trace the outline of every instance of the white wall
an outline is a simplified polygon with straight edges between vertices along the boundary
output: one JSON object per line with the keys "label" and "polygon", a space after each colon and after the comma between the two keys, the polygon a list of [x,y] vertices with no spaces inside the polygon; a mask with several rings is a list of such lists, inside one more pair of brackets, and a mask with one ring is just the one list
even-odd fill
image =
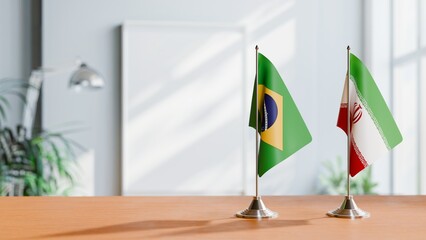
{"label": "white wall", "polygon": [[[373,176],[379,184],[378,193],[383,194],[411,195],[416,194],[426,194],[426,185],[425,176],[426,170],[424,160],[426,145],[425,137],[426,133],[423,123],[426,118],[426,113],[425,109],[426,99],[422,93],[426,90],[425,82],[426,78],[425,72],[426,66],[421,65],[422,58],[426,59],[426,54],[422,49],[426,45],[421,45],[426,38],[422,34],[421,26],[426,27],[426,12],[419,7],[426,9],[426,1],[396,1],[379,0],[366,2],[366,25],[365,34],[368,65],[394,117],[403,137],[403,141],[373,166]],[[417,7],[417,3],[422,5]]]}
{"label": "white wall", "polygon": [[[1,0],[0,3],[0,79],[7,78],[26,80],[29,76],[31,69],[31,44],[30,5],[30,0]],[[22,110],[22,103],[16,99],[11,98],[12,105],[8,115],[7,125],[13,127],[20,122]]]}
{"label": "white wall", "polygon": [[[120,193],[120,84],[121,78],[120,25],[126,20],[177,21],[190,21],[232,23],[246,25],[249,32],[249,45],[260,44],[263,53],[273,61],[282,75],[313,136],[313,142],[292,157],[273,169],[261,179],[261,194],[313,194],[316,188],[321,162],[327,159],[334,159],[336,155],[344,156],[345,148],[345,135],[335,127],[345,72],[346,60],[346,47],[349,43],[356,54],[362,56],[362,1],[317,0],[283,1],[274,0],[266,1],[255,0],[245,1],[205,1],[187,0],[181,1],[95,0],[44,0],[43,5],[43,64],[55,66],[71,63],[76,56],[80,56],[103,74],[106,80],[106,87],[100,92],[83,92],[78,95],[66,89],[68,79],[66,75],[56,77],[44,83],[43,107],[43,121],[46,128],[70,121],[80,121],[90,128],[73,136],[90,150],[89,159],[94,156],[94,195],[114,195]],[[249,66],[252,72],[246,81],[253,82],[254,70],[252,60]],[[252,186],[253,178],[248,182],[248,186]],[[252,156],[253,152],[248,152],[247,156]]]}

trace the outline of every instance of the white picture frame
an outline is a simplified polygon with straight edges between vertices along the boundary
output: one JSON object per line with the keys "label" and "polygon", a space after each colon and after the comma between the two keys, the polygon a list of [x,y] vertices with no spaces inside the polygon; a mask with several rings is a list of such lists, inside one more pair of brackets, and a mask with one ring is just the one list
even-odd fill
{"label": "white picture frame", "polygon": [[224,24],[198,23],[183,22],[179,23],[136,21],[126,21],[122,26],[122,74],[121,97],[121,155],[122,195],[237,195],[244,194],[246,179],[246,131],[248,120],[246,57],[246,32],[244,27]]}

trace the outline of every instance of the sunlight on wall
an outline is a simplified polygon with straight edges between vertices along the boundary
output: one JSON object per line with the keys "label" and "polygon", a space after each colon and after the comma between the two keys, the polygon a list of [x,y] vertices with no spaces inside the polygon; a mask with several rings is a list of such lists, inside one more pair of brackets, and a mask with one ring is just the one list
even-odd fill
{"label": "sunlight on wall", "polygon": [[417,190],[417,171],[413,171],[417,166],[417,148],[418,140],[417,125],[418,113],[417,109],[418,105],[416,92],[417,86],[417,78],[416,71],[417,67],[415,63],[412,63],[395,68],[394,93],[394,117],[398,125],[403,136],[403,142],[394,150],[395,158],[395,194],[416,194]]}
{"label": "sunlight on wall", "polygon": [[[296,45],[296,21],[293,16],[294,1],[268,1],[254,9],[235,25],[217,24],[198,28],[203,23],[180,25],[175,23],[158,25],[144,25],[139,32],[133,25],[125,27],[133,34],[132,38],[125,38],[125,44],[129,44],[125,53],[129,60],[125,61],[124,70],[129,80],[127,103],[128,108],[124,148],[126,152],[123,167],[123,194],[233,194],[252,194],[254,181],[253,167],[254,153],[250,147],[254,141],[254,133],[247,126],[247,119],[254,75],[253,46],[259,43],[262,52],[282,71],[294,56]],[[298,171],[288,171],[284,175],[277,172],[269,177],[269,182],[277,182],[277,178],[291,179]],[[282,188],[275,192],[277,184],[267,184],[268,176],[264,188],[269,193],[282,192]],[[291,156],[287,168],[293,168],[299,164],[293,163]],[[137,48],[145,43],[150,48]]]}
{"label": "sunlight on wall", "polygon": [[239,23],[247,27],[247,30],[252,32],[268,25],[268,23],[277,19],[288,13],[294,6],[294,0],[290,0],[288,1],[269,1],[259,5],[255,10],[240,21]]}
{"label": "sunlight on wall", "polygon": [[[268,58],[277,66],[281,69],[292,59],[294,58],[296,48],[296,23],[295,19],[291,19],[286,22],[284,22],[261,37],[260,37],[258,41],[261,46],[268,46],[263,50],[267,52]],[[274,46],[272,51],[270,46]]]}
{"label": "sunlight on wall", "polygon": [[[173,69],[172,77],[178,79],[186,76],[207,62],[213,57],[222,52],[227,51],[234,46],[233,48],[238,47],[239,44],[242,50],[244,46],[242,43],[241,33],[235,32],[235,29],[228,32],[216,33],[209,37],[205,42],[188,52],[186,57],[176,64],[178,65]],[[220,26],[217,27],[222,31]]]}

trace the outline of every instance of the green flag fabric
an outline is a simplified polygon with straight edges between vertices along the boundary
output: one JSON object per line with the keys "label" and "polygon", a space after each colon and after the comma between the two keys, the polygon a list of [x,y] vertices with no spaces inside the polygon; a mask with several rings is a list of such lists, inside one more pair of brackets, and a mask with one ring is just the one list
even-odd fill
{"label": "green flag fabric", "polygon": [[[258,114],[258,129],[261,141],[260,142],[258,162],[258,172],[259,176],[263,175],[270,169],[306,145],[311,142],[312,138],[308,129],[289,92],[274,65],[263,55],[258,52],[258,87],[254,87],[250,115],[249,126],[256,128],[256,111]],[[256,107],[256,91],[258,91],[258,107]]]}

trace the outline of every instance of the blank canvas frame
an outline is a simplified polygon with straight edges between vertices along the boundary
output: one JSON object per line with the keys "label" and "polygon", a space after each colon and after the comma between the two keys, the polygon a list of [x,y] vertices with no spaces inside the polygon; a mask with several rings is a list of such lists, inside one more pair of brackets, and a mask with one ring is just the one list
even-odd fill
{"label": "blank canvas frame", "polygon": [[246,73],[246,36],[244,27],[223,24],[144,22],[125,22],[122,27],[122,139],[122,195],[234,195],[243,194],[245,182],[245,153],[246,147],[244,141],[248,118],[247,112]]}

